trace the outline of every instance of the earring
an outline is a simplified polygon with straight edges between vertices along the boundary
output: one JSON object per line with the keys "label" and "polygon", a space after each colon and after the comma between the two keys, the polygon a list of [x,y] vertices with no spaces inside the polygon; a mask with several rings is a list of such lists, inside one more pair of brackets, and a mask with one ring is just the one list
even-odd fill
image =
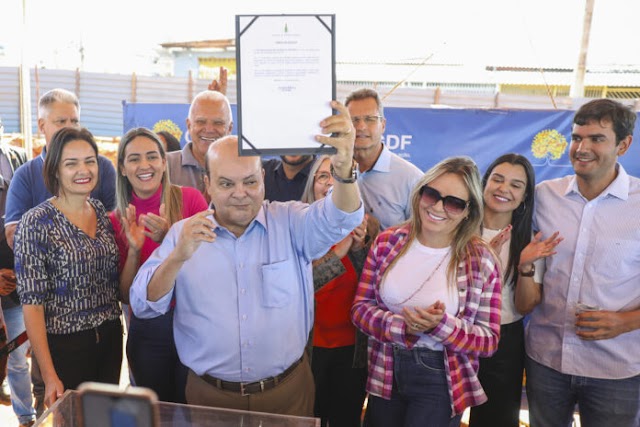
{"label": "earring", "polygon": [[513,212],[519,215],[524,214],[526,211],[527,207],[525,202],[524,201],[516,208],[517,209]]}

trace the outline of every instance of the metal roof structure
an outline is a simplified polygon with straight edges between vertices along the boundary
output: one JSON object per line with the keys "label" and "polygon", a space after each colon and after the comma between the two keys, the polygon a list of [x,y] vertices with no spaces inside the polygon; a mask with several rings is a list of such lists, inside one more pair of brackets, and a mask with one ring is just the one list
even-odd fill
{"label": "metal roof structure", "polygon": [[223,49],[227,50],[232,48],[235,49],[235,39],[219,39],[215,40],[204,40],[196,41],[174,42],[162,43],[161,46],[166,49],[174,48],[195,49]]}

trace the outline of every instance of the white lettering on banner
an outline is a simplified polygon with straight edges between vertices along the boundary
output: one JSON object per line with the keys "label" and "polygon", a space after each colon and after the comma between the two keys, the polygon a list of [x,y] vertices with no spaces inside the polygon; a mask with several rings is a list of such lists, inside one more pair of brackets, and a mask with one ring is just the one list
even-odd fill
{"label": "white lettering on banner", "polygon": [[394,135],[384,135],[384,142],[387,147],[391,150],[395,150],[399,149],[404,151],[408,145],[411,145],[412,139],[412,135],[400,135],[402,136]]}

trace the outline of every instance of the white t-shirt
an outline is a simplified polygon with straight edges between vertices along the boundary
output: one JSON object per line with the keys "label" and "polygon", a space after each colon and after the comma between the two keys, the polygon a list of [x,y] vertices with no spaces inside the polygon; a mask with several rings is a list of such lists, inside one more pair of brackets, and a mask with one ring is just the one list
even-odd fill
{"label": "white t-shirt", "polygon": [[[459,302],[457,288],[448,285],[447,270],[451,255],[450,248],[431,248],[423,245],[415,238],[405,253],[387,273],[381,283],[380,294],[383,302],[393,313],[402,314],[402,307],[427,307],[439,300],[445,304],[445,312],[456,317],[459,307]],[[416,345],[442,351],[442,345],[425,334],[419,340]]]}
{"label": "white t-shirt", "polygon": [[[523,316],[516,310],[515,303],[515,285],[511,276],[505,277],[507,267],[509,258],[510,239],[503,244],[501,251],[498,255],[500,260],[502,275],[502,282],[501,297],[502,301],[501,318],[501,325],[509,324],[520,320]],[[489,243],[501,230],[497,230],[489,229],[485,227],[482,231],[482,239]],[[542,283],[543,271],[543,264],[539,262],[535,262],[535,266],[536,270],[534,274],[534,281],[538,283]]]}

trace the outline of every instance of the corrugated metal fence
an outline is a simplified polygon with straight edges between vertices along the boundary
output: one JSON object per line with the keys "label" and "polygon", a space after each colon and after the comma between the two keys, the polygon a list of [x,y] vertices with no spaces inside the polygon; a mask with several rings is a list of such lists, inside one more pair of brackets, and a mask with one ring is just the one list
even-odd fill
{"label": "corrugated metal fence", "polygon": [[[98,73],[62,70],[36,69],[31,71],[32,132],[35,136],[37,132],[37,101],[41,95],[54,88],[63,88],[74,92],[79,98],[81,106],[81,123],[96,135],[108,137],[120,136],[122,132],[122,102],[169,103],[189,103],[193,95],[206,88],[209,81],[175,77],[155,77]],[[7,133],[20,132],[20,122],[19,69],[15,67],[0,67],[0,115]],[[229,89],[229,98],[235,103],[235,87]]]}
{"label": "corrugated metal fence", "polygon": [[[42,94],[54,88],[63,88],[77,93],[81,104],[81,123],[97,136],[106,137],[119,137],[122,132],[122,102],[161,103],[189,103],[195,94],[207,88],[209,81],[195,78],[173,77],[156,77],[97,73],[65,70],[33,69],[31,73],[32,133],[37,135],[37,101]],[[467,90],[444,88],[422,88],[400,87],[396,89],[391,85],[373,85],[383,97],[385,106],[392,107],[427,108],[434,107],[526,109],[570,109],[581,105],[585,100],[565,97],[551,98],[547,96],[493,93],[470,86]],[[19,68],[15,67],[0,67],[0,115],[7,133],[20,132]],[[351,91],[361,86],[338,82],[337,87],[337,99],[343,101]],[[234,82],[230,82],[228,96],[232,103],[236,103],[236,90]],[[640,105],[636,99],[625,99],[620,101],[632,105],[638,110]]]}

